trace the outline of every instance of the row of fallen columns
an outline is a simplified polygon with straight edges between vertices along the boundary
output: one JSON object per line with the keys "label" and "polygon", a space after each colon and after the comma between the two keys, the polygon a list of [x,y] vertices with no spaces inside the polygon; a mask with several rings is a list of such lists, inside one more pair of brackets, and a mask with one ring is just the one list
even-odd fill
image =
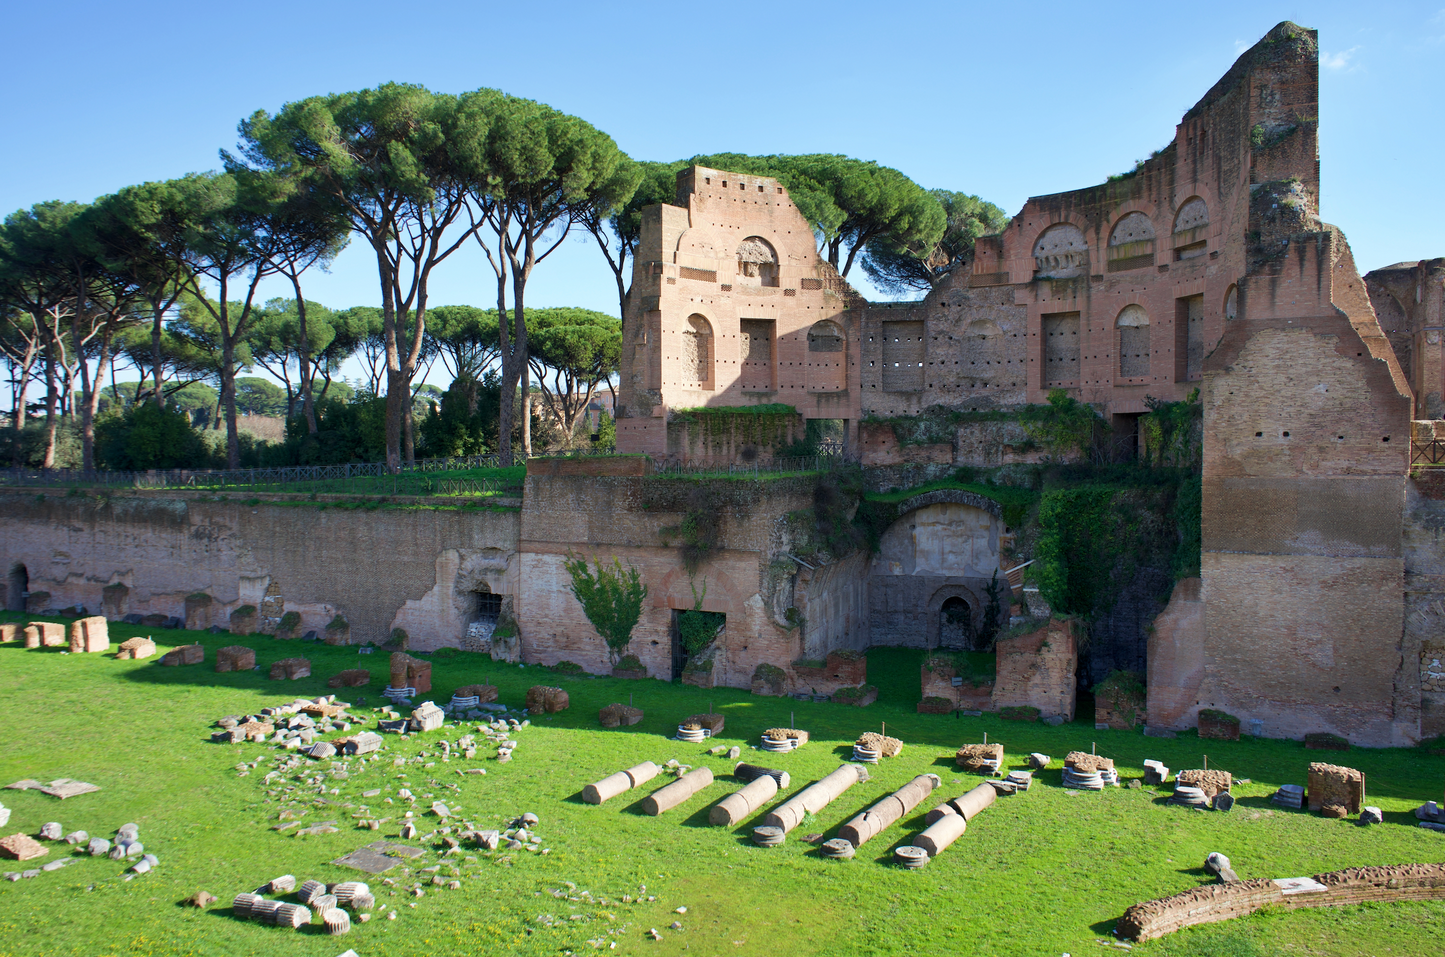
{"label": "row of fallen columns", "polygon": [[[936,773],[921,774],[852,818],[840,828],[838,838],[857,849],[914,810],[942,784]],[[964,834],[969,821],[996,801],[998,791],[986,782],[931,809],[925,817],[926,827],[912,843],[934,858]],[[810,814],[816,814],[856,784],[867,780],[867,770],[859,764],[846,764],[788,799],[764,818],[764,826],[786,834],[798,826]],[[713,826],[734,826],[749,818],[775,797],[788,783],[787,773],[740,763],[733,774],[747,784],[718,802],[708,813]],[[657,816],[679,805],[715,782],[712,770],[704,767],[691,770],[642,800],[642,811]],[[652,762],[645,762],[584,787],[583,801],[598,805],[657,776],[662,769]]]}

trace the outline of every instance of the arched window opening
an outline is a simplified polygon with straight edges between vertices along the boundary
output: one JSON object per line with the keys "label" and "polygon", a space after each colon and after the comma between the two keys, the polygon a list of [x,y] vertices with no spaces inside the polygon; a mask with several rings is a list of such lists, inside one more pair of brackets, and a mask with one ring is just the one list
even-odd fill
{"label": "arched window opening", "polygon": [[1034,245],[1033,253],[1035,260],[1036,273],[1035,278],[1046,279],[1063,279],[1087,275],[1089,265],[1088,244],[1079,228],[1071,224],[1059,224],[1050,227],[1044,231]]}
{"label": "arched window opening", "polygon": [[946,599],[942,604],[939,614],[939,644],[941,648],[957,650],[974,650],[978,639],[973,620],[973,610],[967,601],[961,597],[956,596]]}
{"label": "arched window opening", "polygon": [[737,249],[737,274],[739,283],[745,285],[768,286],[779,287],[778,257],[771,244],[761,237],[752,236],[744,239]]}
{"label": "arched window opening", "polygon": [[1176,261],[1203,256],[1207,249],[1207,228],[1209,224],[1209,214],[1207,205],[1203,199],[1194,197],[1183,204],[1176,215],[1173,238]]}
{"label": "arched window opening", "polygon": [[1233,321],[1238,318],[1238,289],[1237,285],[1232,284],[1229,288],[1226,294],[1224,306],[1224,314],[1226,321]]}
{"label": "arched window opening", "polygon": [[714,390],[714,352],[712,327],[708,320],[700,314],[692,314],[687,321],[687,327],[683,332],[682,364],[684,376],[689,377],[685,385],[707,390]]}
{"label": "arched window opening", "polygon": [[1143,307],[1132,303],[1123,309],[1116,320],[1119,350],[1119,375],[1125,378],[1146,377],[1150,375],[1150,354],[1149,317]]}
{"label": "arched window opening", "polygon": [[1151,266],[1155,264],[1155,233],[1152,221],[1144,213],[1135,211],[1126,215],[1117,222],[1109,238],[1107,252],[1107,271],[1112,273]]}

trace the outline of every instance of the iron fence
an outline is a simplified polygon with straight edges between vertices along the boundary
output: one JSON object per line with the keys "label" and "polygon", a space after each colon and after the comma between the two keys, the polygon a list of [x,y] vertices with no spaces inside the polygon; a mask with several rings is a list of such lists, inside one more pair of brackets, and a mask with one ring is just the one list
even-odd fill
{"label": "iron fence", "polygon": [[1411,441],[1411,467],[1445,467],[1445,440],[1434,439],[1427,441]]}

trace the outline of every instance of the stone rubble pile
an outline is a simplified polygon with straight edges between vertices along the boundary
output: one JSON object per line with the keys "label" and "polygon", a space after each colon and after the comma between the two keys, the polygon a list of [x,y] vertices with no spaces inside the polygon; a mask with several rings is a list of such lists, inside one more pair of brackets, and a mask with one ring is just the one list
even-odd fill
{"label": "stone rubble pile", "polygon": [[1170,775],[1170,769],[1158,761],[1147,758],[1144,762],[1144,782],[1149,785],[1156,786],[1167,783]]}
{"label": "stone rubble pile", "polygon": [[994,775],[1000,774],[1004,757],[1004,746],[993,742],[992,744],[970,744],[960,747],[955,754],[955,763],[961,769],[975,774]]}

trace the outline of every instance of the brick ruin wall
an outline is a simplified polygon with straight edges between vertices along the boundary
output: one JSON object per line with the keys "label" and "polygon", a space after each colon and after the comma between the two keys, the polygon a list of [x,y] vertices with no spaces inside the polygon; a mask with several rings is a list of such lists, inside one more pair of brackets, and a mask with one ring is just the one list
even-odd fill
{"label": "brick ruin wall", "polygon": [[[337,613],[348,619],[353,641],[385,641],[395,626],[407,629],[417,650],[458,644],[469,620],[469,606],[480,588],[499,594],[511,592],[519,516],[513,511],[392,510],[354,511],[208,501],[187,493],[109,494],[103,498],[42,496],[0,492],[0,561],[7,572],[23,564],[31,592],[48,591],[50,607],[82,606],[118,618],[128,614],[160,614],[188,619],[191,626],[227,625],[230,612],[247,604],[271,612],[272,619],[294,610],[303,620],[297,632],[322,631]],[[211,596],[202,616],[187,598],[199,593]]]}

